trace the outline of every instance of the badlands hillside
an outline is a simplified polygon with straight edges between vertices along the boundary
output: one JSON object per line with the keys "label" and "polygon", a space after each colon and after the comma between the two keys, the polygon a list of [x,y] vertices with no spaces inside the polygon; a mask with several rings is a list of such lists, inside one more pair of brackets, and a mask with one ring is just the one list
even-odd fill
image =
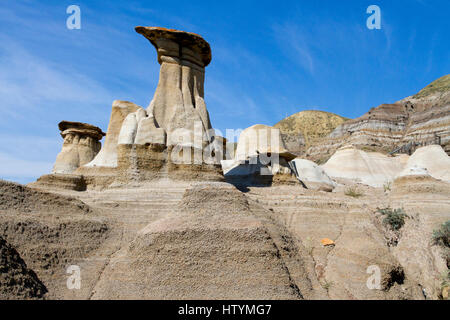
{"label": "badlands hillside", "polygon": [[[394,103],[387,103],[371,109],[361,117],[341,122],[327,134],[320,136],[309,145],[300,140],[300,144],[305,146],[306,151],[300,154],[310,159],[323,164],[338,148],[350,143],[363,150],[370,151],[378,151],[384,153],[389,153],[396,150],[410,154],[419,146],[434,144],[439,144],[450,155],[450,75],[446,75],[431,83],[416,94],[405,98]],[[325,127],[332,128],[327,119],[321,119],[315,123],[319,127]],[[286,129],[279,125],[285,122],[293,122],[289,118],[297,116],[295,115],[283,120],[277,124],[282,132]],[[288,143],[288,148],[295,153],[300,149]],[[287,140],[293,140],[298,132],[294,130],[294,135],[290,134]]]}
{"label": "badlands hillside", "polygon": [[[323,154],[317,141],[324,141],[323,148],[330,153],[326,162],[320,165],[292,152],[278,129],[257,123],[241,132],[235,153],[223,148],[227,146],[225,138],[215,135],[204,100],[205,70],[212,58],[210,45],[198,34],[157,27],[136,27],[135,31],[145,37],[155,49],[160,67],[160,80],[150,104],[146,109],[128,101],[114,100],[105,133],[95,125],[65,120],[59,124],[62,147],[52,171],[26,186],[0,179],[0,299],[386,299],[448,299],[450,254],[450,159],[443,147],[447,141],[414,146],[411,156],[401,148],[391,155],[361,150],[361,145],[341,133],[350,127],[361,131],[367,139],[384,136],[398,144],[450,128],[444,121],[446,93],[431,90],[424,96],[408,100],[418,111],[406,111],[401,103],[392,107],[383,107],[356,121],[321,112],[307,112],[294,118],[292,129],[315,141],[311,147]],[[407,114],[403,126],[394,120],[400,114]],[[363,131],[377,123],[382,130]]]}
{"label": "badlands hillside", "polygon": [[289,150],[299,155],[305,152],[318,138],[322,138],[327,136],[337,127],[348,119],[329,112],[311,110],[302,111],[288,117],[275,124],[274,127],[280,129],[284,143]]}

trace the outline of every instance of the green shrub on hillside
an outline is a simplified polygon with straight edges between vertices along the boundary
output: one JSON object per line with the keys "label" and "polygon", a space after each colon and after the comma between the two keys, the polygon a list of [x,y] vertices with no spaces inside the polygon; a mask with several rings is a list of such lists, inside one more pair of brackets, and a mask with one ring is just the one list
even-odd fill
{"label": "green shrub on hillside", "polygon": [[441,245],[446,247],[450,247],[450,220],[448,220],[448,221],[441,225],[439,229],[433,231],[433,240],[435,244]]}
{"label": "green shrub on hillside", "polygon": [[430,84],[421,90],[421,91],[412,97],[415,98],[423,98],[433,94],[436,93],[448,91],[450,88],[450,75],[446,75],[434,81]]}
{"label": "green shrub on hillside", "polygon": [[385,225],[389,225],[393,230],[399,230],[405,223],[405,217],[408,217],[402,208],[397,209],[385,208],[383,209],[378,209],[378,212],[385,216],[383,222]]}

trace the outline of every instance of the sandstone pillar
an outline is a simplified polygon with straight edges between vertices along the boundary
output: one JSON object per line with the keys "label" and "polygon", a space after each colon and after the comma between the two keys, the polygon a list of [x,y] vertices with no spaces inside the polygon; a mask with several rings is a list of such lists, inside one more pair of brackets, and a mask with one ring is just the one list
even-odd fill
{"label": "sandstone pillar", "polygon": [[158,85],[153,98],[147,110],[147,114],[154,117],[156,126],[164,129],[167,135],[167,145],[173,145],[177,143],[177,136],[188,134],[193,143],[194,122],[200,122],[206,139],[210,139],[211,124],[204,100],[204,89],[205,67],[211,62],[211,50],[209,44],[199,35],[192,33],[156,27],[135,27],[136,31],[148,39],[157,50],[158,60],[161,66]]}
{"label": "sandstone pillar", "polygon": [[61,152],[58,155],[54,164],[53,173],[61,173],[68,174],[73,172],[79,167],[88,163],[95,157],[100,150],[101,146],[100,141],[105,134],[100,128],[84,123],[63,121],[59,123],[59,129],[64,140]]}
{"label": "sandstone pillar", "polygon": [[99,153],[95,158],[95,159],[88,164],[87,167],[112,167],[112,168],[117,166],[117,148],[120,134],[122,126],[125,120],[129,114],[133,113],[143,108],[131,102],[118,100],[115,100],[112,105],[112,109],[104,144]]}

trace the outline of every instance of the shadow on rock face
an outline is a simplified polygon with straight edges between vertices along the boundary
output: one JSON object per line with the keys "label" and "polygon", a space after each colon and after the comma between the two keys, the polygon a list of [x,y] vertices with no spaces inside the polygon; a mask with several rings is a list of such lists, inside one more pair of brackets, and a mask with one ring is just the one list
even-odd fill
{"label": "shadow on rock face", "polygon": [[14,300],[17,299],[40,299],[44,298],[47,291],[46,287],[37,276],[33,270],[29,269],[24,261],[16,250],[1,237],[0,238],[0,299]]}

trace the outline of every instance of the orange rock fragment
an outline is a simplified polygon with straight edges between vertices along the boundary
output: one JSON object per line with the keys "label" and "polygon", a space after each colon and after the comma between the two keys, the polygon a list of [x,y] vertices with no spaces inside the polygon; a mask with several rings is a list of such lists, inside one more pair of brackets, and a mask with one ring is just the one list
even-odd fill
{"label": "orange rock fragment", "polygon": [[321,242],[323,246],[328,246],[335,245],[335,242],[332,240],[327,238],[323,238],[322,240],[321,238]]}

